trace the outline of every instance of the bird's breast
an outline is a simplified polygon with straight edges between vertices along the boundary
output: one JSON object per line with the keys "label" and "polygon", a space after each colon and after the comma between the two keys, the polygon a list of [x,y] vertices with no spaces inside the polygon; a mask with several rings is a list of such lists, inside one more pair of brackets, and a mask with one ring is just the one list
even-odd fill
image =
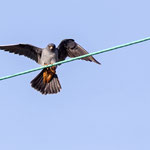
{"label": "bird's breast", "polygon": [[41,65],[48,64],[52,64],[56,62],[57,62],[57,55],[54,53],[47,51],[43,51],[41,58]]}

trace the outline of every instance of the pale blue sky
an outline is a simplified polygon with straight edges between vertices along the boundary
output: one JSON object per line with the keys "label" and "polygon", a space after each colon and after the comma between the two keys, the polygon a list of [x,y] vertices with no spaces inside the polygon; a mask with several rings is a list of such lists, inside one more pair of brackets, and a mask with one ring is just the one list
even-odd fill
{"label": "pale blue sky", "polygon": [[[77,61],[62,65],[57,70],[58,75],[62,86],[62,91],[56,95],[50,95],[44,96],[39,93],[30,87],[30,81],[37,75],[39,71],[0,82],[0,149],[3,150],[90,150],[150,150],[150,68],[150,41],[140,44],[95,56],[96,59],[103,64],[100,66],[94,63],[82,61]],[[94,0],[90,1],[84,0],[43,0],[39,1],[33,0],[14,0],[12,1],[4,0],[0,2],[0,17],[1,21],[0,26],[0,44],[29,43],[40,47],[44,47],[49,43],[54,42],[57,46],[61,40],[67,38],[73,38],[82,46],[90,52],[96,51],[150,36],[150,22],[149,18],[150,12],[150,0],[144,0],[140,1],[134,0],[108,0]],[[27,58],[0,51],[0,76],[4,76],[40,66],[33,61]]]}

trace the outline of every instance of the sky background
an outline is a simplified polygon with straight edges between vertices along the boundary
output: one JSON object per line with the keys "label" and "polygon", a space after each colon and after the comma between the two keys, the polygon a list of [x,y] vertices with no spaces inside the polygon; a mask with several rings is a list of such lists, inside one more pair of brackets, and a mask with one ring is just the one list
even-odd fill
{"label": "sky background", "polygon": [[[5,150],[95,150],[150,150],[150,41],[120,49],[110,52],[97,55],[94,57],[103,64],[100,66],[94,63],[79,60],[62,65],[57,69],[57,73],[62,86],[61,93],[54,95],[42,95],[30,86],[30,82],[40,71],[9,79],[4,81],[0,81],[0,149]],[[45,48],[47,44],[52,42],[58,45],[62,39],[68,38],[72,38],[89,52],[93,52],[121,44],[144,38],[150,36],[150,21],[149,17],[150,11],[150,0],[144,0],[140,1],[134,0],[91,0],[38,0],[15,0],[11,1],[7,0],[1,0],[0,5],[0,44],[3,45],[7,44],[26,43]],[[27,58],[2,51],[0,51],[0,76],[3,76],[34,68],[40,66],[33,61]]]}

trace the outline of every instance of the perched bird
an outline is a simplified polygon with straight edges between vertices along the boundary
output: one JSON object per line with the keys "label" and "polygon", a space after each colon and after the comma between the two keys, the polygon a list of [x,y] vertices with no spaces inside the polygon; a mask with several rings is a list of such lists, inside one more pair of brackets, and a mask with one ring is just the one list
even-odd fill
{"label": "perched bird", "polygon": [[[75,57],[87,54],[89,53],[72,39],[66,39],[62,41],[61,42],[56,49],[56,47],[55,44],[48,44],[46,48],[41,48],[28,44],[5,45],[0,45],[0,49],[6,51],[20,55],[23,55],[35,61],[39,64],[43,66],[43,65],[47,65],[55,63],[59,61],[65,60],[67,56],[71,57]],[[57,66],[53,66],[43,69],[31,82],[31,86],[35,89],[43,94],[51,94],[60,92],[61,88],[61,87],[56,71]],[[94,62],[98,64],[100,64],[94,57],[90,56],[89,57],[81,58],[84,60]]]}

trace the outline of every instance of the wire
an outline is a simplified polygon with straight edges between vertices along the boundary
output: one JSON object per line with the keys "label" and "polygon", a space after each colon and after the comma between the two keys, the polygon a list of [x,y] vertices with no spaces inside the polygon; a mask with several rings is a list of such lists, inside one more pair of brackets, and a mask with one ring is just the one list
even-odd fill
{"label": "wire", "polygon": [[67,60],[56,62],[56,63],[45,66],[43,66],[36,68],[21,72],[11,75],[5,76],[0,78],[0,80],[3,80],[11,78],[22,75],[36,71],[40,70],[45,68],[54,66],[66,63],[80,59],[86,57],[93,55],[96,55],[102,53],[111,51],[125,47],[140,43],[150,40],[150,37],[149,37],[142,39],[131,42],[124,44],[120,45],[110,48],[104,49],[100,51],[95,52],[80,56],[72,58]]}

